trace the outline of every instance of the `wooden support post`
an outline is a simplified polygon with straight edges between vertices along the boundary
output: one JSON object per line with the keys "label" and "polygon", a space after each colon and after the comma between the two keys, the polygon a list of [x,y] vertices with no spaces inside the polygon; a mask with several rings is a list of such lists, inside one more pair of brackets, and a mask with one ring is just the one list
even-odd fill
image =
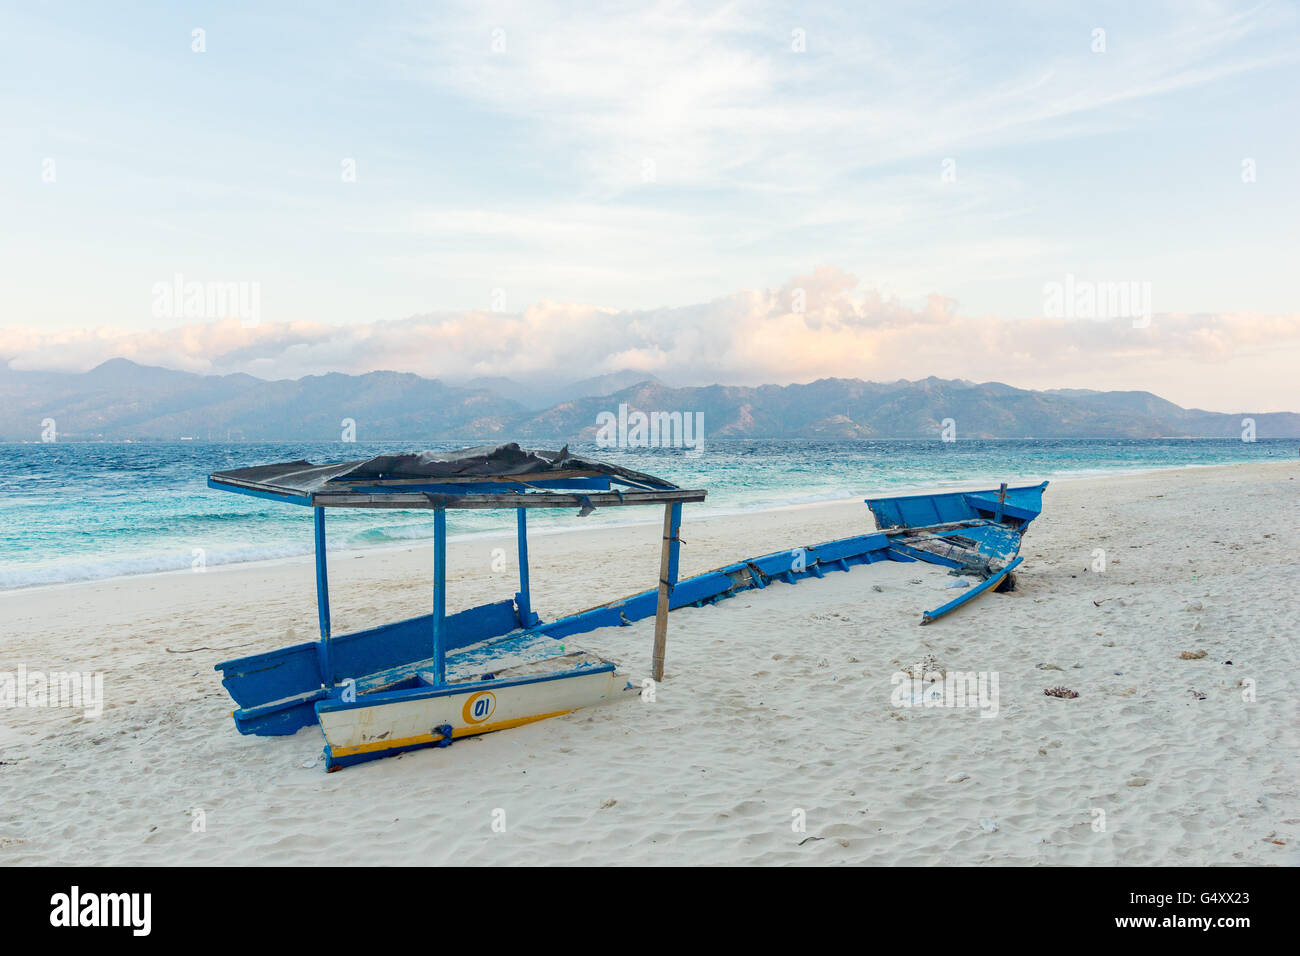
{"label": "wooden support post", "polygon": [[652,677],[657,682],[662,680],[666,647],[667,622],[671,594],[677,580],[679,561],[679,534],[681,518],[681,503],[666,504],[661,559],[652,666]]}
{"label": "wooden support post", "polygon": [[530,627],[533,623],[533,616],[531,608],[527,535],[527,508],[517,508],[517,540],[520,590],[516,599],[521,627]]}
{"label": "wooden support post", "polygon": [[314,507],[314,543],[320,641],[318,647],[318,660],[322,678],[322,683],[326,686],[332,686],[334,682],[329,644],[331,631],[330,606],[327,571],[325,522],[324,507]]}
{"label": "wooden support post", "polygon": [[446,680],[445,644],[446,600],[446,510],[439,507],[435,512],[435,566],[432,621],[433,627],[432,643],[433,647],[434,673],[436,684],[444,684]]}
{"label": "wooden support post", "polygon": [[995,516],[995,521],[1002,522],[1004,516],[1005,502],[1008,486],[1006,482],[1001,482],[998,498],[998,503]]}

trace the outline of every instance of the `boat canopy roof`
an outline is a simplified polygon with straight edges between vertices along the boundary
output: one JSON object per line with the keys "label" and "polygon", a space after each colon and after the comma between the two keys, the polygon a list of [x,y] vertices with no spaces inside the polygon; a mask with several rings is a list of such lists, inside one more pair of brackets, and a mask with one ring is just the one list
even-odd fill
{"label": "boat canopy roof", "polygon": [[567,445],[556,451],[522,449],[516,442],[443,452],[429,451],[376,456],[366,459],[318,465],[302,460],[211,473],[207,484],[212,488],[318,507],[352,507],[405,509],[438,508],[480,509],[535,507],[581,507],[584,513],[596,507],[703,501],[706,491],[682,489],[665,480],[608,463],[570,455]]}

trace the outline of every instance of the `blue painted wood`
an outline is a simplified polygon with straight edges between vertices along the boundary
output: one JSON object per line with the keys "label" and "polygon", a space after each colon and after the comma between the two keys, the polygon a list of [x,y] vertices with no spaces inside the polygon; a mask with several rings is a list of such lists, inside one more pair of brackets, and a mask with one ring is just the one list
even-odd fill
{"label": "blue painted wood", "polygon": [[873,551],[886,549],[890,546],[888,537],[882,531],[870,534],[855,536],[826,542],[807,549],[810,564],[814,560],[824,563],[830,563],[849,556],[854,556]]}
{"label": "blue painted wood", "polygon": [[[382,751],[341,756],[335,756],[331,747],[327,744],[323,749],[323,755],[325,759],[325,767],[328,772],[337,768],[344,768],[374,760],[395,756],[435,746],[431,743],[419,743],[412,745],[392,748]],[[313,713],[313,721],[317,720]]]}
{"label": "blue painted wood", "polygon": [[936,537],[964,539],[975,543],[980,553],[986,557],[1009,561],[1019,552],[1022,540],[1021,530],[991,522],[985,524],[964,527],[936,532]]}
{"label": "blue painted wood", "polygon": [[748,562],[751,566],[756,567],[769,577],[776,577],[790,570],[796,558],[794,549],[772,553],[754,558]]}
{"label": "blue painted wood", "polygon": [[[322,681],[318,658],[318,642],[311,642],[218,663],[215,668],[223,674],[223,685],[242,709],[253,708],[320,688]],[[429,656],[432,615],[428,614],[345,635],[331,637],[330,644],[334,670],[339,679],[358,678],[408,661],[423,660]],[[505,600],[460,612],[446,617],[445,646],[448,651],[503,635],[517,628],[514,601]]]}
{"label": "blue painted wood", "polygon": [[[982,518],[992,518],[997,511],[999,490],[966,492],[906,496],[865,500],[882,529],[897,527],[912,528]],[[1004,504],[1004,519],[1014,519],[1019,524],[1026,525],[1041,513],[1043,493],[1049,482],[1043,482],[1039,485],[1008,488]]]}
{"label": "blue painted wood", "polygon": [[317,506],[314,510],[314,541],[319,630],[320,635],[319,650],[319,668],[326,684],[333,684],[333,669],[331,665],[329,644],[331,627],[327,569],[325,516],[323,508]]}
{"label": "blue painted wood", "polygon": [[619,601],[545,623],[537,628],[536,632],[557,639],[603,627],[621,625],[624,620],[637,621],[654,615],[657,598],[657,588]]}
{"label": "blue painted wood", "polygon": [[978,596],[998,586],[1006,577],[1010,573],[1024,561],[1023,557],[1018,557],[1001,571],[994,574],[979,584],[965,591],[962,595],[932,611],[923,613],[922,624],[928,624],[969,602]]}
{"label": "blue painted wood", "polygon": [[434,600],[432,623],[433,672],[436,682],[442,685],[446,678],[446,561],[446,510],[438,507],[435,511],[435,563]]}
{"label": "blue painted wood", "polygon": [[517,540],[520,590],[516,596],[520,622],[522,627],[530,627],[538,623],[531,609],[527,531],[527,509],[519,508],[517,512]]}
{"label": "blue painted wood", "polygon": [[[406,662],[428,658],[431,652],[432,613],[401,622],[390,623],[357,634],[332,638],[331,643],[336,670],[340,676],[359,678]],[[517,628],[514,601],[507,599],[445,616],[444,647],[447,652],[509,633]]]}
{"label": "blue painted wood", "polygon": [[318,688],[322,685],[317,641],[315,641],[219,663],[214,668],[223,673],[222,684],[240,707],[255,707]]}
{"label": "blue painted wood", "polygon": [[997,521],[1006,521],[1013,518],[1020,526],[1026,525],[1041,513],[1041,509],[1028,508],[1009,500],[1002,504],[1003,517],[999,520],[996,516],[999,506],[996,495],[970,494],[965,496],[969,505],[976,516]]}
{"label": "blue painted wood", "polygon": [[733,580],[727,575],[720,572],[707,572],[678,581],[672,593],[670,606],[674,608],[687,605],[705,598],[709,598],[729,590],[733,587]]}
{"label": "blue painted wood", "polygon": [[312,506],[311,498],[304,496],[295,496],[241,488],[227,484],[214,482],[209,478],[207,482],[207,487],[214,490],[226,491],[264,499],[306,506]]}
{"label": "blue painted wood", "polygon": [[322,686],[313,692],[284,701],[279,701],[256,707],[236,710],[233,715],[237,729],[241,734],[267,736],[292,735],[304,727],[313,725],[316,721],[314,703],[328,696],[330,691]]}
{"label": "blue painted wood", "polygon": [[674,503],[670,505],[669,557],[667,581],[670,591],[677,582],[679,570],[680,544],[680,531],[682,512],[682,503]]}

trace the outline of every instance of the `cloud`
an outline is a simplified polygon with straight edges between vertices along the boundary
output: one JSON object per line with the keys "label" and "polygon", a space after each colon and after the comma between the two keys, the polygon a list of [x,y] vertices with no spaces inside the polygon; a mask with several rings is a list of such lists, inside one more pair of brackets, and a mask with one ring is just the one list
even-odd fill
{"label": "cloud", "polygon": [[572,166],[600,197],[634,192],[644,185],[643,163],[650,159],[660,182],[742,191],[803,193],[866,168],[963,149],[1008,146],[1089,133],[1132,117],[1096,116],[1109,107],[1169,94],[1297,59],[1276,35],[1293,22],[1291,11],[1270,6],[1160,4],[1149,18],[1132,17],[1122,6],[1094,14],[1112,25],[1103,57],[1094,53],[1092,26],[1049,10],[1020,10],[1014,25],[995,15],[961,22],[960,29],[937,29],[934,9],[897,7],[864,30],[859,10],[818,3],[798,8],[754,1],[713,4],[654,2],[604,9],[599,16],[568,3],[497,4],[468,0],[407,29],[383,48],[384,62],[440,91],[449,91],[493,114],[528,121],[540,147],[578,160]]}
{"label": "cloud", "polygon": [[954,300],[936,294],[914,307],[860,286],[853,275],[825,266],[773,289],[743,291],[689,306],[644,310],[621,310],[545,300],[514,312],[460,311],[345,326],[306,322],[267,323],[245,328],[236,320],[201,322],[140,332],[105,329],[47,332],[23,328],[0,330],[0,356],[14,369],[83,370],[114,356],[199,373],[244,372],[266,378],[391,369],[458,382],[481,376],[505,376],[524,381],[572,380],[629,368],[651,373],[672,384],[783,384],[833,376],[886,380],[929,376],[997,380],[1028,387],[1150,388],[1178,401],[1239,407],[1298,407],[1283,369],[1300,355],[1300,314],[1156,314],[1144,329],[1128,318],[1100,320],[1037,317],[1025,320],[963,314]]}
{"label": "cloud", "polygon": [[[464,116],[462,150],[488,149],[495,178],[487,190],[382,208],[368,227],[379,237],[399,231],[404,241],[383,248],[386,269],[447,287],[506,286],[531,300],[557,296],[622,305],[676,304],[782,275],[791,261],[830,261],[880,276],[906,297],[944,286],[995,310],[1025,315],[1015,284],[1117,254],[1111,237],[1084,239],[1069,224],[1105,214],[1120,223],[1135,212],[1124,204],[1153,163],[1180,161],[1197,108],[1186,91],[1248,80],[1254,99],[1276,87],[1270,70],[1295,61],[1294,10],[1274,3],[1153,4],[1137,16],[1128,4],[1101,5],[1085,18],[1044,7],[958,11],[896,5],[882,18],[854,5],[654,2],[590,9],[560,2],[502,3],[469,0],[396,24],[373,40],[375,64]],[[1146,246],[1129,252],[1124,271],[1156,280],[1170,305],[1235,301],[1215,288],[1230,281],[1201,274],[1192,282],[1161,260],[1157,224]],[[1121,132],[1140,140],[1168,136],[1156,154],[1134,153],[1130,169],[1112,170],[1095,153],[1122,149]],[[1094,53],[1092,29],[1108,26],[1105,54]],[[1226,261],[1249,259],[1254,250],[1225,250]],[[953,182],[940,179],[947,160],[955,162]],[[1173,253],[1188,239],[1181,234],[1167,237]],[[1082,141],[1068,156],[1061,142]]]}

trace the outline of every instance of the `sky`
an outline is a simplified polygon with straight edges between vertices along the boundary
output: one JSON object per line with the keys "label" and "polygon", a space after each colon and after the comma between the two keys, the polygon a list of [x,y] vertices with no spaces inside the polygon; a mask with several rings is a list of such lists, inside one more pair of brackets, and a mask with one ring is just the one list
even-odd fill
{"label": "sky", "polygon": [[630,3],[209,3],[3,3],[0,12],[0,359],[19,369],[85,369],[114,356],[194,371],[280,377],[389,368],[439,377],[577,378],[631,367],[675,384],[782,384],[831,376],[887,380],[935,375],[1032,387],[1145,388],[1189,406],[1228,411],[1300,410],[1300,303],[1294,279],[1300,239],[1300,13],[1294,3]]}

